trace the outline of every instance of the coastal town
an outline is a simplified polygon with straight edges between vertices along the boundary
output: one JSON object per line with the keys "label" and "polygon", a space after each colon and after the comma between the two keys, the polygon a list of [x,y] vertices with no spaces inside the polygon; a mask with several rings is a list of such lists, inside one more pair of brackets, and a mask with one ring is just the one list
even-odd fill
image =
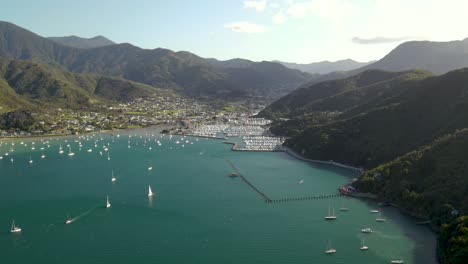
{"label": "coastal town", "polygon": [[244,151],[278,151],[285,139],[274,135],[269,132],[270,121],[262,118],[252,118],[262,106],[255,104],[232,104],[220,107],[216,107],[209,103],[182,97],[159,96],[138,98],[128,103],[123,103],[104,105],[84,111],[76,111],[69,109],[49,109],[45,112],[39,113],[33,112],[29,115],[25,112],[14,118],[24,119],[27,125],[27,119],[36,120],[25,129],[9,128],[0,131],[0,137],[16,137],[74,135],[119,129],[127,129],[154,126],[165,126],[164,133],[202,137],[227,139],[233,137],[240,138],[242,142],[233,146],[233,150]]}

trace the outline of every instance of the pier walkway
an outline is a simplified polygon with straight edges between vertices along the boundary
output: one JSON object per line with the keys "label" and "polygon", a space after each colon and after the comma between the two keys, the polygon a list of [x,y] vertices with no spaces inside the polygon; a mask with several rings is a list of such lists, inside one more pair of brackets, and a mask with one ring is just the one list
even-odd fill
{"label": "pier walkway", "polygon": [[264,198],[266,203],[270,203],[274,200],[271,199],[264,193],[257,188],[244,177],[235,166],[231,161],[227,160],[226,160],[230,166],[234,169],[239,177],[246,183],[256,192]]}
{"label": "pier walkway", "polygon": [[344,196],[346,196],[340,193],[329,194],[317,195],[311,195],[296,197],[284,198],[276,199],[272,199],[256,187],[248,180],[243,176],[231,161],[227,160],[225,161],[235,170],[237,175],[248,185],[264,199],[266,203],[280,203],[296,201],[316,200],[329,199],[336,198]]}
{"label": "pier walkway", "polygon": [[268,203],[279,203],[297,201],[316,200],[328,199],[341,197],[343,196],[345,196],[340,193],[335,193],[337,194],[319,195],[306,196],[287,198],[275,199],[269,200],[271,201],[265,201]]}

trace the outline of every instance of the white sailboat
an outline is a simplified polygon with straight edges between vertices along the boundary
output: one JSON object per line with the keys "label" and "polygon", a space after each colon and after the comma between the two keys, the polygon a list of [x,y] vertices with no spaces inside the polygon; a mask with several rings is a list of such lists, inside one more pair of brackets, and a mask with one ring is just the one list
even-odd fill
{"label": "white sailboat", "polygon": [[154,168],[151,166],[149,168],[148,166],[148,171],[150,171]]}
{"label": "white sailboat", "polygon": [[329,239],[326,250],[325,251],[326,254],[332,254],[336,253],[336,249],[332,248],[331,243],[331,242]]}
{"label": "white sailboat", "polygon": [[107,208],[111,207],[111,205],[109,201],[108,195],[107,194],[106,207]]}
{"label": "white sailboat", "polygon": [[30,156],[29,163],[30,164],[34,163],[33,162],[33,161]]}
{"label": "white sailboat", "polygon": [[13,219],[11,228],[10,232],[13,233],[17,233],[21,232],[21,228],[20,228],[16,226],[15,227],[15,222]]}
{"label": "white sailboat", "polygon": [[59,154],[63,154],[63,151],[62,146],[60,143],[59,150]]}
{"label": "white sailboat", "polygon": [[349,210],[348,207],[346,207],[343,203],[342,206],[338,209],[341,211],[348,211]]}
{"label": "white sailboat", "polygon": [[69,151],[68,156],[74,156],[75,155],[71,150],[71,146],[69,146]]}
{"label": "white sailboat", "polygon": [[379,217],[376,218],[376,221],[379,222],[385,222],[386,220],[387,219],[383,218],[381,212],[379,213]]}
{"label": "white sailboat", "polygon": [[112,170],[112,176],[111,181],[114,182],[116,181],[116,177],[115,179],[114,174]]}
{"label": "white sailboat", "polygon": [[336,220],[337,217],[335,216],[334,207],[332,210],[332,214],[330,214],[330,207],[329,205],[328,212],[328,216],[324,217],[325,220]]}
{"label": "white sailboat", "polygon": [[110,156],[108,151],[107,154],[107,160],[110,160]]}
{"label": "white sailboat", "polygon": [[41,153],[41,159],[44,159],[46,157],[44,153],[42,151]]}
{"label": "white sailboat", "polygon": [[149,184],[148,189],[148,197],[152,197],[153,195],[153,193],[151,189],[151,187]]}
{"label": "white sailboat", "polygon": [[365,245],[364,240],[363,238],[361,241],[361,245],[360,250],[363,251],[368,250],[368,246]]}

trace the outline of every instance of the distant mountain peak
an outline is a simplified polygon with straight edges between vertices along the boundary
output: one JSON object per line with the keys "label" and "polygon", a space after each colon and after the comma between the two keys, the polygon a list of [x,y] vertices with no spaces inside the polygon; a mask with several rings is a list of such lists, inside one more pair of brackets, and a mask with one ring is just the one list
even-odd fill
{"label": "distant mountain peak", "polygon": [[63,45],[72,47],[85,49],[94,48],[112,45],[115,45],[116,43],[101,35],[89,38],[84,38],[74,35],[69,35],[71,36],[57,37],[51,37],[47,38],[55,42]]}
{"label": "distant mountain peak", "polygon": [[372,62],[358,62],[354,60],[348,58],[343,60],[334,61],[328,61],[328,60],[317,62],[307,64],[291,63],[279,61],[274,61],[292,69],[297,69],[305,72],[317,74],[327,74],[332,72],[341,71],[347,71],[356,69],[367,65]]}

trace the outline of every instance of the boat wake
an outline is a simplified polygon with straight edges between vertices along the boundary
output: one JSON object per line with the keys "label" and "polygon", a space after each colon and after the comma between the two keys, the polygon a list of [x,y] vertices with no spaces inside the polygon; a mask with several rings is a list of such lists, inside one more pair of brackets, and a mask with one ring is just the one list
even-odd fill
{"label": "boat wake", "polygon": [[103,204],[97,204],[88,210],[77,216],[73,218],[67,219],[65,223],[66,224],[70,224],[77,221],[82,218],[90,214],[95,210],[103,206],[101,205]]}

